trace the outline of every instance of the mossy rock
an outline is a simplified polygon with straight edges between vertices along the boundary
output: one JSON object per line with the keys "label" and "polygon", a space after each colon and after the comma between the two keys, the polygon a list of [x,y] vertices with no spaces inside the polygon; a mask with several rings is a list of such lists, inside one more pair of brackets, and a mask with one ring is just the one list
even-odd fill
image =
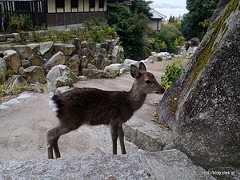
{"label": "mossy rock", "polygon": [[240,63],[240,4],[239,0],[231,0],[212,24],[209,28],[201,43],[199,48],[193,57],[186,71],[175,85],[170,90],[166,92],[163,98],[160,102],[159,111],[160,116],[159,121],[167,123],[173,131],[176,137],[174,142],[177,148],[189,155],[194,162],[206,168],[213,167],[240,167],[240,136],[239,132],[240,122],[240,116],[239,112],[240,106],[240,85],[239,81]]}

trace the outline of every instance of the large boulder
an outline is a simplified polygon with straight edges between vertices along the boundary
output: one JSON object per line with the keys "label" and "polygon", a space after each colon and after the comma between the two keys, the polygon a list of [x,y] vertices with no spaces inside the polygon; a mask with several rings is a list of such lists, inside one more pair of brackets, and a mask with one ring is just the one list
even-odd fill
{"label": "large boulder", "polygon": [[40,52],[40,44],[38,43],[31,43],[26,45],[29,47],[30,47],[34,54],[35,53],[36,54]]}
{"label": "large boulder", "polygon": [[[125,59],[123,63],[121,65],[120,74],[124,74],[122,73],[127,72],[130,70],[130,66],[133,65],[134,65],[138,66],[140,62],[141,61],[137,61],[129,59]],[[146,63],[144,61],[141,62]]]}
{"label": "large boulder", "polygon": [[73,44],[56,43],[54,45],[54,51],[56,52],[60,51],[64,53],[64,55],[69,56],[73,53],[76,48],[75,47]]}
{"label": "large boulder", "polygon": [[200,42],[199,38],[195,37],[193,39],[192,37],[189,41],[190,43],[190,46],[194,47],[195,45],[195,47],[199,46]]}
{"label": "large boulder", "polygon": [[87,68],[89,61],[89,60],[86,56],[82,56],[81,59],[81,70],[83,68]]}
{"label": "large boulder", "polygon": [[28,42],[32,42],[34,40],[33,36],[33,32],[29,31],[21,31],[20,33],[19,31],[20,38],[21,36],[22,41]]}
{"label": "large boulder", "polygon": [[3,55],[4,55],[3,59],[4,59],[7,65],[7,68],[11,70],[15,73],[17,73],[19,68],[21,65],[21,61],[19,57],[19,56],[16,51],[12,50],[8,50],[4,51]]}
{"label": "large boulder", "polygon": [[81,63],[80,59],[78,55],[75,55],[73,56],[67,60],[66,59],[66,63],[65,63],[71,70],[75,75],[78,75],[79,74],[79,70],[82,68],[80,67]]}
{"label": "large boulder", "polygon": [[240,110],[240,85],[239,81],[240,73],[240,58],[239,54],[240,50],[240,4],[239,0],[232,0],[227,4],[225,8],[215,20],[209,28],[201,43],[199,48],[193,57],[186,71],[174,87],[165,93],[160,103],[159,112],[160,116],[159,120],[168,124],[171,128],[176,136],[174,141],[175,147],[189,155],[195,163],[199,164],[205,167],[231,167],[240,168]]}
{"label": "large boulder", "polygon": [[171,60],[172,58],[171,54],[168,52],[161,52],[156,55],[161,58],[163,60]]}
{"label": "large boulder", "polygon": [[53,42],[51,41],[47,42],[40,43],[40,46],[39,51],[41,55],[44,55],[50,51],[51,51],[51,50],[53,47]]}
{"label": "large boulder", "polygon": [[19,33],[12,33],[11,35],[13,39],[14,42],[18,42],[22,41],[21,37]]}
{"label": "large boulder", "polygon": [[6,36],[4,35],[0,35],[0,42],[3,42],[7,40]]}
{"label": "large boulder", "polygon": [[25,69],[24,70],[24,76],[28,82],[33,83],[39,82],[40,83],[45,83],[46,81],[46,80],[43,68],[39,66],[31,66]]}
{"label": "large boulder", "polygon": [[94,65],[90,63],[87,65],[87,69],[96,69],[98,68]]}
{"label": "large boulder", "polygon": [[123,63],[123,67],[130,68],[131,65],[138,65],[139,63],[139,61],[137,61],[129,59],[125,59]]}
{"label": "large boulder", "polygon": [[0,58],[0,85],[2,83],[6,80],[7,70],[7,66],[5,60],[2,58]]}
{"label": "large boulder", "polygon": [[31,66],[32,65],[30,60],[26,59],[22,60],[22,67],[26,68]]}
{"label": "large boulder", "polygon": [[105,63],[106,49],[102,48],[100,48],[100,49],[96,56],[95,60],[96,62],[95,61],[96,66],[98,69],[102,69],[103,68]]}
{"label": "large boulder", "polygon": [[199,48],[197,47],[193,46],[195,47],[189,47],[186,53],[187,56],[192,57],[197,50]]}
{"label": "large boulder", "polygon": [[104,70],[106,72],[110,72],[108,73],[119,75],[120,73],[121,67],[122,69],[122,64],[112,64],[110,65],[105,67]]}
{"label": "large boulder", "polygon": [[56,65],[48,72],[47,77],[48,91],[54,93],[56,92],[57,87],[64,86],[73,86],[73,83],[77,81],[77,76],[65,65]]}
{"label": "large boulder", "polygon": [[28,58],[32,65],[35,66],[42,66],[44,63],[44,61],[42,57],[38,55],[34,54]]}
{"label": "large boulder", "polygon": [[82,50],[84,48],[88,48],[88,42],[87,41],[83,41],[82,40],[81,45]]}
{"label": "large boulder", "polygon": [[158,61],[162,61],[163,60],[161,54],[154,52],[153,52],[150,54],[152,55],[147,58],[148,60],[153,62]]}
{"label": "large boulder", "polygon": [[93,153],[89,153],[81,154],[76,157],[72,157],[69,159],[65,158],[60,160],[40,160],[18,161],[1,161],[0,173],[4,177],[8,177],[8,179],[19,179],[20,176],[22,180],[31,179],[34,175],[34,179],[75,179],[108,180],[123,180],[127,179],[132,180],[216,180],[211,175],[202,168],[193,164],[186,155],[176,150],[169,151],[164,151],[152,153],[140,151],[136,153],[125,155],[113,156],[109,154],[105,154],[100,151]]}
{"label": "large boulder", "polygon": [[24,78],[23,76],[19,75],[14,75],[10,77],[6,83],[6,85],[8,89],[9,92],[11,92],[17,89],[26,87],[28,83],[27,82]]}
{"label": "large boulder", "polygon": [[[79,49],[79,56],[81,57],[85,57],[85,61],[86,59],[88,63],[89,62],[93,63],[94,61],[94,56],[95,48],[93,49],[91,48],[89,43],[85,41],[84,41],[82,42],[81,43],[81,49]],[[84,65],[83,68],[84,68],[88,65],[84,63],[82,64]],[[94,45],[95,47],[95,44]]]}
{"label": "large boulder", "polygon": [[33,52],[31,48],[29,46],[25,45],[15,45],[14,47],[13,45],[13,49],[17,51],[20,56],[21,60],[22,59],[30,58],[32,56]]}
{"label": "large boulder", "polygon": [[106,49],[108,53],[112,52],[112,51],[114,48],[114,40],[106,40],[105,43],[107,44]]}
{"label": "large boulder", "polygon": [[73,40],[73,44],[75,47],[77,51],[81,48],[81,42],[79,38],[74,38]]}
{"label": "large boulder", "polygon": [[65,58],[66,60],[64,53],[60,51],[59,51],[50,58],[45,65],[46,69],[48,70],[52,68],[52,67],[56,65],[63,64],[65,63]]}
{"label": "large boulder", "polygon": [[114,47],[112,51],[111,57],[112,61],[112,63],[122,63],[122,62],[124,59],[124,51],[122,46],[117,45],[115,46]]}

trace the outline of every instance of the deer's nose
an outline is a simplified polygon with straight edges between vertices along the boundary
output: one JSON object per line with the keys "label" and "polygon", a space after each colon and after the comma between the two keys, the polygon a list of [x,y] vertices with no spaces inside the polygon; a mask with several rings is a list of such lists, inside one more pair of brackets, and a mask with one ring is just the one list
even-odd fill
{"label": "deer's nose", "polygon": [[159,94],[163,94],[165,91],[165,90],[163,87],[162,88],[160,84],[159,86],[159,90],[155,93]]}

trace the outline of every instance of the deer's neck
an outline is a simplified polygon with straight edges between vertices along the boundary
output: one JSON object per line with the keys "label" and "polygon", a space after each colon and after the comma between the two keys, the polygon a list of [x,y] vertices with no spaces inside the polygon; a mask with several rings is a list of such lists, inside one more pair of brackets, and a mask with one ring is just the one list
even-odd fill
{"label": "deer's neck", "polygon": [[134,83],[130,91],[129,92],[129,96],[131,104],[132,107],[134,111],[138,110],[143,104],[146,98],[146,94],[145,93],[140,91],[135,84],[136,83]]}

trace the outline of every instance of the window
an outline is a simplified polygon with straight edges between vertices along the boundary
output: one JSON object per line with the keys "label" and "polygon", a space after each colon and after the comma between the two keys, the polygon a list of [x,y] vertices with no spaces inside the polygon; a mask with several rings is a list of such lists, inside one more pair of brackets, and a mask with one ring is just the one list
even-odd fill
{"label": "window", "polygon": [[99,0],[99,8],[104,8],[104,4],[105,0]]}
{"label": "window", "polygon": [[30,12],[30,2],[26,1],[15,1],[14,3],[15,7],[15,11],[18,12]]}
{"label": "window", "polygon": [[64,4],[65,6],[64,1],[64,0],[56,0],[56,8],[64,8]]}
{"label": "window", "polygon": [[95,8],[95,0],[89,0],[89,6],[90,10],[91,8]]}
{"label": "window", "polygon": [[71,8],[78,8],[78,0],[71,0]]}

